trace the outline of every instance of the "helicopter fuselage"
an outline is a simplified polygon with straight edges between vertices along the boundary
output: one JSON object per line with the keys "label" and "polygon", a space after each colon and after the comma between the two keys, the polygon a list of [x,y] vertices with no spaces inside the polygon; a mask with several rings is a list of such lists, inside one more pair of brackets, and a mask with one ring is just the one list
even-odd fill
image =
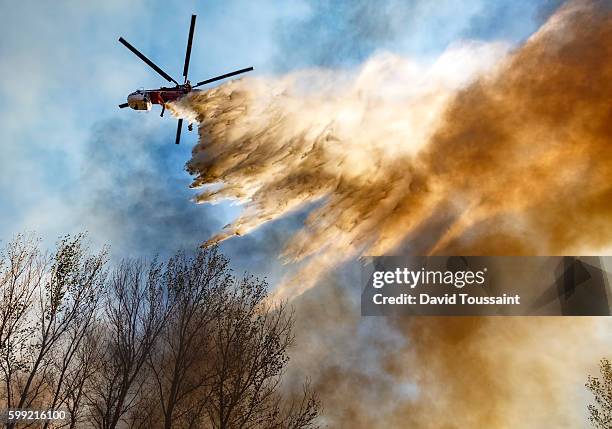
{"label": "helicopter fuselage", "polygon": [[162,87],[158,89],[144,90],[146,89],[140,89],[128,95],[127,100],[129,107],[135,110],[142,111],[147,111],[151,110],[153,104],[158,104],[164,106],[166,103],[176,101],[183,97],[192,91],[191,86],[186,84],[170,88],[166,87]]}

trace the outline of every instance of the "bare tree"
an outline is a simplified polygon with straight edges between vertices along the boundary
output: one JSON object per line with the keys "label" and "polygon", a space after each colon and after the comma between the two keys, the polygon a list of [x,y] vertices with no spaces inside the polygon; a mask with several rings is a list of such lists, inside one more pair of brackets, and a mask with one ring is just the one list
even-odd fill
{"label": "bare tree", "polygon": [[187,426],[196,419],[203,404],[208,398],[207,391],[211,376],[202,357],[207,345],[207,339],[211,333],[211,324],[219,313],[221,304],[218,298],[231,278],[228,266],[228,260],[220,255],[215,248],[199,251],[193,258],[187,258],[183,252],[168,261],[165,276],[165,282],[169,304],[173,310],[160,336],[160,340],[149,356],[149,364],[158,394],[160,408],[162,412],[164,428]]}
{"label": "bare tree", "polygon": [[[72,268],[74,279],[64,283],[74,282],[73,287],[78,288],[78,292],[73,293],[72,301],[68,301],[73,307],[74,314],[64,320],[66,324],[65,333],[58,343],[58,352],[49,376],[52,388],[51,400],[46,403],[48,408],[55,409],[61,406],[67,406],[73,415],[72,422],[77,418],[83,395],[78,393],[81,386],[92,374],[91,368],[92,362],[92,337],[95,333],[99,318],[98,311],[101,298],[105,289],[105,275],[100,275],[105,260],[99,258],[88,258],[81,264],[76,261]],[[64,259],[72,258],[83,259],[83,250],[80,246],[80,237],[75,241],[71,242],[65,241],[62,250]],[[59,276],[66,276],[66,269],[61,267],[55,269],[64,270]],[[47,421],[42,426],[46,429],[51,422]],[[66,301],[64,296],[64,306]]]}
{"label": "bare tree", "polygon": [[289,360],[288,351],[294,340],[292,333],[293,314],[284,303],[272,308],[267,302],[267,284],[251,277],[246,277],[228,286],[223,298],[225,304],[215,321],[216,327],[211,339],[208,354],[212,367],[213,380],[210,397],[206,405],[210,425],[217,429],[282,428],[305,428],[316,427],[315,421],[318,414],[319,403],[315,396],[306,388],[299,406],[290,406],[287,413],[283,413],[283,402],[278,390],[284,369]]}
{"label": "bare tree", "polygon": [[69,413],[69,419],[65,427],[72,429],[85,426],[88,420],[87,409],[85,401],[86,389],[91,389],[91,381],[96,373],[100,370],[102,362],[100,357],[102,356],[101,346],[104,344],[98,340],[103,337],[103,329],[99,321],[90,326],[86,334],[77,351],[76,363],[70,374],[66,388],[66,394],[65,405]]}
{"label": "bare tree", "polygon": [[17,379],[21,372],[27,370],[27,366],[24,360],[28,343],[34,335],[37,323],[31,314],[34,303],[35,293],[41,286],[48,263],[48,258],[42,255],[38,247],[38,241],[32,238],[21,235],[7,245],[1,255],[0,262],[0,368],[2,372],[3,392],[2,396],[3,404],[6,408],[14,407],[20,396],[20,392],[14,392],[17,388]]}
{"label": "bare tree", "polygon": [[592,425],[598,429],[608,429],[612,428],[612,363],[607,359],[601,359],[600,366],[601,378],[589,376],[586,385],[587,389],[591,391],[595,398],[595,404],[588,405],[589,415],[589,419]]}
{"label": "bare tree", "polygon": [[[35,240],[19,237],[8,246],[6,269],[2,276],[3,294],[9,308],[3,311],[4,328],[2,364],[8,407],[27,408],[34,405],[54,408],[63,405],[66,395],[66,382],[76,357],[76,353],[93,318],[104,282],[105,252],[91,256],[84,245],[84,235],[73,237],[67,236],[59,242],[55,254],[50,257],[41,253]],[[14,427],[14,423],[9,423],[7,427]]]}
{"label": "bare tree", "polygon": [[106,335],[99,339],[104,342],[102,349],[101,363],[99,369],[92,378],[86,393],[90,406],[91,423],[96,427],[104,429],[114,429],[124,417],[141,404],[143,387],[146,381],[145,364],[150,352],[154,346],[168,316],[167,297],[164,296],[162,265],[154,261],[146,268],[144,263],[137,261],[124,261],[112,274],[109,282],[106,306]]}

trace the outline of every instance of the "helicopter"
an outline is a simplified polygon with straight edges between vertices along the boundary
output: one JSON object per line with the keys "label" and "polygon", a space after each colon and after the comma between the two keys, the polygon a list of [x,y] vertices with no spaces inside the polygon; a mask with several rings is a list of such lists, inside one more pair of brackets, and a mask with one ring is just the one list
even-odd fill
{"label": "helicopter", "polygon": [[[200,86],[224,79],[253,70],[253,67],[245,68],[204,80],[192,85],[188,79],[188,73],[194,32],[196,20],[196,15],[192,15],[188,38],[183,71],[184,82],[181,84],[134,47],[121,36],[118,40],[127,48],[166,80],[175,84],[175,87],[162,87],[150,90],[142,89],[137,90],[129,94],[127,98],[127,102],[119,105],[121,109],[128,107],[138,111],[150,111],[153,104],[160,104],[162,108],[160,116],[163,117],[166,107],[166,103],[179,100]],[[179,119],[178,122],[175,143],[179,145],[180,141],[183,119]],[[190,123],[187,129],[192,130],[192,126]]]}

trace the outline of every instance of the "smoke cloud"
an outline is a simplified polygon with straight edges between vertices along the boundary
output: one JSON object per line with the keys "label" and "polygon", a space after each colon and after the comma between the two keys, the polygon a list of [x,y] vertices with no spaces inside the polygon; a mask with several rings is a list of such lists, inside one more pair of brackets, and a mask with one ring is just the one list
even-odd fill
{"label": "smoke cloud", "polygon": [[311,209],[304,228],[287,242],[283,256],[287,261],[309,260],[300,273],[287,283],[287,289],[299,284],[302,290],[286,289],[287,296],[302,292],[316,283],[321,274],[350,257],[369,251],[379,242],[381,232],[390,221],[403,213],[396,212],[402,202],[411,192],[415,178],[415,159],[439,126],[442,112],[458,89],[480,72],[493,66],[505,46],[472,43],[453,47],[433,64],[425,65],[389,54],[382,54],[369,61],[356,73],[313,70],[295,73],[278,79],[244,79],[192,96],[178,108],[191,109],[200,125],[200,138],[187,169],[196,176],[192,186],[208,188],[196,197],[200,204],[234,198],[245,205],[241,216],[204,244],[209,245],[236,235],[244,235],[266,222],[303,208]]}
{"label": "smoke cloud", "polygon": [[278,289],[280,297],[295,296],[315,284],[322,274],[343,261],[361,254],[386,254],[403,247],[407,252],[426,254],[558,254],[605,246],[612,239],[612,153],[610,149],[612,84],[609,4],[579,2],[566,5],[520,48],[504,57],[504,45],[468,43],[450,47],[437,61],[427,65],[389,54],[379,54],[356,71],[308,70],[273,79],[242,79],[188,97],[174,110],[200,124],[200,139],[186,168],[196,177],[192,186],[206,188],[196,199],[204,204],[232,198],[245,205],[242,215],[205,244],[209,245],[245,233],[303,207],[312,209],[302,229],[290,239],[283,254],[287,261],[308,260],[300,272]]}
{"label": "smoke cloud", "polygon": [[[192,186],[203,189],[196,201],[210,204],[229,198],[243,204],[243,214],[204,244],[212,244],[249,231],[297,210],[310,211],[303,227],[288,242],[282,257],[289,261],[302,261],[298,273],[279,286],[277,297],[294,297],[308,291],[296,303],[305,302],[321,288],[310,289],[329,270],[357,256],[404,252],[415,254],[549,255],[594,252],[612,243],[612,6],[606,1],[576,1],[565,4],[524,44],[511,52],[502,44],[465,43],[451,47],[436,61],[426,64],[389,54],[377,54],[356,71],[307,70],[281,77],[237,80],[206,92],[195,93],[173,107],[176,114],[198,122],[200,139],[186,168],[196,177]],[[331,326],[324,336],[315,336],[304,355],[316,362],[321,376],[314,382],[323,393],[332,427],[413,427],[426,428],[501,427],[576,427],[586,420],[575,404],[584,402],[582,383],[588,363],[596,361],[603,345],[596,334],[596,322],[582,319],[411,318],[389,320],[388,331],[397,333],[404,340],[381,346],[380,374],[373,376],[358,364],[351,368],[331,362],[342,350],[325,351],[325,339],[341,334]],[[357,403],[342,396],[367,398],[367,392],[376,391],[378,401],[395,404],[373,415],[379,404]],[[401,380],[415,382],[419,389],[402,396],[393,389]],[[341,321],[354,327],[357,313],[343,308]],[[368,350],[370,338],[357,349]]]}

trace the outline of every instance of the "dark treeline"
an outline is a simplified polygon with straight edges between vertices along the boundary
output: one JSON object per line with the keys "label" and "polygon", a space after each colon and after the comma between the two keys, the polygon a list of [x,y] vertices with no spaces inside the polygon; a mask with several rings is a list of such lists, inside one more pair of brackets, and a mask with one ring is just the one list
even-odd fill
{"label": "dark treeline", "polygon": [[[83,235],[61,239],[54,253],[42,252],[38,240],[20,235],[3,248],[0,263],[0,409],[68,409],[69,419],[60,423],[37,423],[35,426],[77,428],[316,428],[320,404],[306,381],[300,394],[282,395],[280,383],[293,341],[293,312],[285,305],[267,304],[267,283],[249,276],[237,278],[229,268],[227,259],[215,249],[202,250],[190,256],[180,253],[164,262],[128,260],[113,268],[108,266],[106,250],[94,255],[86,248]],[[7,428],[25,426],[8,423]]]}

